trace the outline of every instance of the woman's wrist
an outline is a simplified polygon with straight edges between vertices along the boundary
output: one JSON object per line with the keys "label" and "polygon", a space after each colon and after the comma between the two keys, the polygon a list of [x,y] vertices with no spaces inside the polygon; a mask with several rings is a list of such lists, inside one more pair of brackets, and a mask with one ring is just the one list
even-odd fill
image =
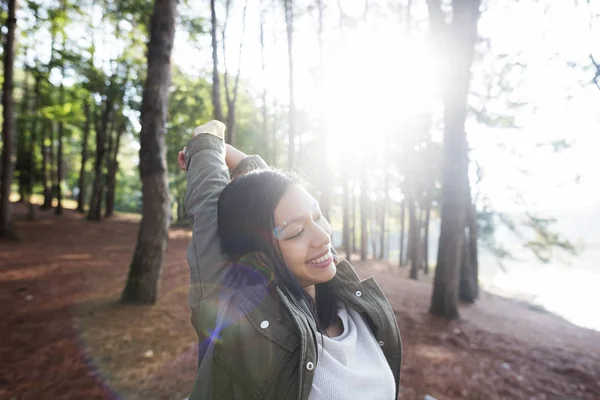
{"label": "woman's wrist", "polygon": [[228,144],[226,144],[225,159],[226,164],[229,170],[233,171],[243,159],[248,156],[243,152]]}

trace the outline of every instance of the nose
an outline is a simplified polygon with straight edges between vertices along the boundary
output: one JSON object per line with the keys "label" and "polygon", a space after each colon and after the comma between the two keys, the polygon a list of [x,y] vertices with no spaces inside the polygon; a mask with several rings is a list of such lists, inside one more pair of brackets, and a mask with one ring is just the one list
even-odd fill
{"label": "nose", "polygon": [[322,247],[329,246],[331,242],[331,227],[327,221],[323,219],[323,223],[313,223],[312,235],[312,239],[311,243],[313,247],[318,248]]}

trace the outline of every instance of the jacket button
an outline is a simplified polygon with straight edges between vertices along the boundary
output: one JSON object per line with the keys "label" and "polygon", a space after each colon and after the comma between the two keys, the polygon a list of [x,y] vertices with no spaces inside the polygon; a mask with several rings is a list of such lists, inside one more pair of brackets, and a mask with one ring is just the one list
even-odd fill
{"label": "jacket button", "polygon": [[267,320],[265,320],[261,322],[260,326],[263,330],[264,329],[268,328],[270,324],[269,323]]}
{"label": "jacket button", "polygon": [[379,341],[378,343],[381,347],[382,345],[383,347],[384,343],[383,341]]}
{"label": "jacket button", "polygon": [[362,293],[361,291],[356,291],[356,293],[355,293],[357,297],[361,297]]}
{"label": "jacket button", "polygon": [[312,371],[314,368],[314,364],[312,362],[308,362],[306,365],[307,370]]}

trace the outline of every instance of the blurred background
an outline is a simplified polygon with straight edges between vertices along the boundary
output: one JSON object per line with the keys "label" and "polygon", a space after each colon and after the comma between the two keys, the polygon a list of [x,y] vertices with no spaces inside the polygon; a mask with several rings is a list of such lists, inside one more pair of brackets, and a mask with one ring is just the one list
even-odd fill
{"label": "blurred background", "polygon": [[[193,384],[195,340],[187,306],[188,275],[184,252],[191,234],[185,208],[186,174],[177,167],[177,154],[192,136],[194,127],[215,118],[228,125],[226,141],[249,154],[258,154],[272,166],[301,172],[334,228],[333,241],[339,254],[356,262],[361,276],[375,275],[393,304],[405,342],[403,398],[421,398],[426,392],[444,398],[547,398],[552,395],[600,398],[600,290],[600,165],[600,1],[399,0],[213,0],[209,2],[164,0],[44,1],[4,0],[2,4],[3,110],[0,298],[7,313],[1,337],[0,397],[11,399],[42,398],[184,398]],[[154,223],[143,202],[162,208]],[[152,75],[152,62],[168,73]],[[159,193],[142,190],[159,182]]]}

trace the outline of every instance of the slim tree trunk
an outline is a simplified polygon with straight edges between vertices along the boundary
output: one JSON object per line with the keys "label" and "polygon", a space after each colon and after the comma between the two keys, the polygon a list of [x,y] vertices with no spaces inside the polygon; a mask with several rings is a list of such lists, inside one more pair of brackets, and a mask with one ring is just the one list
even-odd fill
{"label": "slim tree trunk", "polygon": [[355,193],[356,181],[352,178],[351,184],[350,199],[352,203],[352,212],[351,216],[352,222],[351,226],[352,244],[352,253],[356,253],[358,249],[357,246],[357,236],[356,231],[357,233],[356,214],[356,198]]}
{"label": "slim tree trunk", "polygon": [[104,179],[103,175],[104,161],[106,153],[106,134],[108,130],[108,123],[112,113],[112,100],[108,97],[105,102],[104,108],[100,120],[100,124],[96,123],[96,157],[94,165],[94,180],[90,202],[90,206],[87,217],[88,220],[102,221],[101,220],[102,199],[104,190]]}
{"label": "slim tree trunk", "polygon": [[266,74],[265,53],[264,32],[265,14],[266,10],[262,9],[260,15],[260,36],[261,58],[261,67],[263,84],[262,99],[262,116],[263,134],[265,139],[266,151],[266,159],[273,165],[272,153],[273,149],[269,141],[268,114],[267,109],[267,81]]}
{"label": "slim tree trunk", "polygon": [[439,71],[443,79],[444,129],[442,165],[442,191],[440,236],[436,269],[430,309],[432,314],[449,318],[458,318],[459,284],[460,268],[462,260],[466,213],[465,200],[468,194],[468,148],[465,130],[466,104],[470,81],[470,71],[477,34],[480,0],[452,0],[452,21],[447,24],[439,0],[427,0],[433,35],[439,52],[447,52],[448,58],[442,60],[443,70]]}
{"label": "slim tree trunk", "polygon": [[212,86],[212,92],[213,114],[214,119],[224,122],[222,105],[221,101],[220,84],[218,57],[217,27],[217,22],[215,6],[215,0],[211,0],[211,32],[212,54],[213,63]]}
{"label": "slim tree trunk", "polygon": [[420,265],[420,225],[415,202],[411,196],[408,201],[409,221],[409,246],[410,268],[410,278],[416,280],[418,279],[418,273]]}
{"label": "slim tree trunk", "polygon": [[[384,197],[382,202],[380,220],[380,227],[381,231],[380,238],[380,248],[379,259],[383,261],[386,257],[386,223],[387,205],[389,197],[388,188],[388,175],[386,172],[384,179]],[[387,163],[385,163],[385,164],[387,168]]]}
{"label": "slim tree trunk", "polygon": [[426,205],[424,225],[423,246],[423,270],[425,275],[428,275],[429,271],[429,259],[428,255],[429,245],[429,230],[431,210],[431,202],[428,198]]}
{"label": "slim tree trunk", "polygon": [[474,207],[470,202],[469,198],[467,213],[468,227],[463,247],[463,259],[461,265],[461,272],[459,292],[459,299],[464,302],[470,303],[474,303],[478,295],[478,272],[477,249],[477,227]]}
{"label": "slim tree trunk", "polygon": [[405,221],[406,217],[405,215],[406,203],[406,199],[402,199],[400,205],[401,209],[400,214],[400,249],[399,264],[402,268],[405,264],[404,254],[405,230]]}
{"label": "slim tree trunk", "polygon": [[[57,167],[57,206],[55,210],[56,215],[62,215],[62,183],[64,179],[63,147],[64,133],[64,127],[63,114],[61,117],[58,127],[58,144]],[[65,63],[63,59],[61,66],[61,80],[59,90],[59,102],[62,108],[65,104],[64,93],[64,86],[63,81],[64,79]],[[62,51],[64,54],[66,41],[66,36],[64,30],[62,32]],[[66,13],[66,0],[62,0],[62,9],[63,13]]]}
{"label": "slim tree trunk", "polygon": [[124,117],[120,116],[122,120],[119,124],[115,133],[115,137],[112,151],[108,153],[107,184],[106,197],[105,206],[106,204],[105,215],[106,218],[113,216],[114,212],[114,206],[116,187],[116,175],[119,169],[118,156],[121,138],[126,128]]}
{"label": "slim tree trunk", "polygon": [[235,138],[236,112],[237,99],[241,69],[242,54],[243,48],[246,24],[246,15],[248,0],[246,0],[243,10],[243,19],[241,37],[238,54],[238,61],[237,70],[233,90],[230,90],[229,85],[226,58],[225,53],[226,55],[226,27],[229,14],[230,1],[227,1],[227,8],[225,25],[223,29],[222,36],[223,55],[225,67],[224,79],[227,104],[227,114],[226,123],[227,127],[226,134],[226,142],[232,145],[234,145]]}
{"label": "slim tree trunk", "polygon": [[154,9],[150,26],[150,40],[148,46],[148,71],[144,90],[141,113],[140,152],[140,174],[142,181],[143,208],[137,243],[126,284],[120,300],[125,303],[154,304],[157,298],[158,285],[168,238],[169,218],[169,197],[165,139],[171,70],[170,62],[175,33],[176,0],[155,0]]}
{"label": "slim tree trunk", "polygon": [[364,166],[361,170],[361,183],[360,206],[360,212],[361,244],[360,248],[361,260],[363,261],[367,259],[368,245],[368,228],[367,224],[368,220],[368,193],[366,172]]}
{"label": "slim tree trunk", "polygon": [[29,205],[28,210],[28,219],[33,220],[35,219],[35,208],[33,202],[33,190],[35,182],[37,169],[36,156],[36,147],[39,116],[41,105],[41,75],[38,71],[35,76],[35,95],[34,114],[32,118],[31,135],[31,139],[29,143],[28,155],[29,173],[27,192]]}
{"label": "slim tree trunk", "polygon": [[86,190],[86,167],[89,155],[88,154],[88,145],[92,122],[92,115],[90,101],[91,100],[87,99],[84,102],[84,107],[85,121],[84,125],[81,155],[81,164],[78,182],[78,186],[79,190],[77,200],[78,204],[77,211],[81,213],[85,213],[85,208],[86,198],[85,194]]}
{"label": "slim tree trunk", "polygon": [[15,125],[13,111],[13,78],[14,46],[15,40],[17,0],[8,0],[8,14],[6,22],[7,27],[6,42],[4,48],[4,76],[2,96],[3,115],[2,132],[3,138],[2,159],[0,209],[0,236],[12,238],[17,238],[13,222],[12,206],[9,200],[11,184],[12,184],[14,163],[13,156],[13,148],[15,140]]}
{"label": "slim tree trunk", "polygon": [[286,27],[288,50],[288,69],[289,75],[288,79],[289,99],[289,108],[288,115],[289,119],[288,152],[288,168],[293,168],[295,164],[295,155],[296,125],[295,119],[296,117],[294,87],[294,72],[293,49],[293,34],[294,30],[293,26],[294,18],[294,7],[293,0],[284,0]]}
{"label": "slim tree trunk", "polygon": [[[26,202],[27,194],[28,180],[32,174],[29,172],[30,164],[28,161],[29,156],[27,152],[26,144],[28,140],[28,133],[29,119],[27,115],[29,108],[29,99],[30,95],[29,90],[29,75],[28,66],[25,64],[24,69],[23,87],[21,99],[19,115],[17,119],[17,129],[19,133],[18,138],[16,166],[16,171],[18,171],[19,197],[18,203]],[[28,49],[24,49],[25,54]],[[31,142],[31,138],[29,138],[29,142]]]}
{"label": "slim tree trunk", "polygon": [[343,242],[347,260],[351,259],[352,250],[350,240],[350,234],[351,226],[350,221],[349,198],[350,194],[349,187],[349,180],[345,171],[343,172],[342,187],[342,197],[343,205],[342,203],[343,221]]}
{"label": "slim tree trunk", "polygon": [[51,124],[47,121],[45,121],[46,129],[42,130],[41,144],[42,152],[42,168],[43,190],[43,204],[39,207],[45,210],[51,207],[52,198],[51,189],[50,162],[51,150],[51,146],[46,144],[47,140],[47,134],[49,134],[51,139],[51,134],[52,128]]}

